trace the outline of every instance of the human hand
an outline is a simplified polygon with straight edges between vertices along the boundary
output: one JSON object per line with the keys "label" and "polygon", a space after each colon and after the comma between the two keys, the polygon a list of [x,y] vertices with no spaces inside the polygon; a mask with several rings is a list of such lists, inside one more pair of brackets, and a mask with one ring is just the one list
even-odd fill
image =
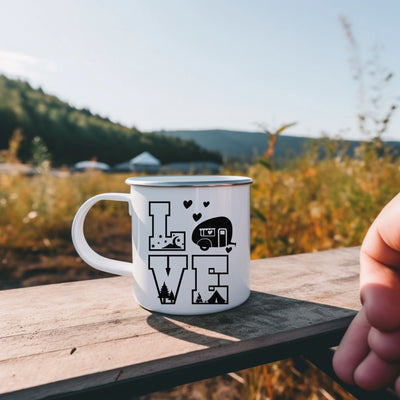
{"label": "human hand", "polygon": [[366,390],[376,390],[384,388],[394,382],[396,393],[400,398],[400,249],[400,193],[386,205],[371,226],[362,244],[360,256],[360,280],[362,308],[349,327],[342,340],[333,358],[333,366],[338,377],[347,383],[357,385]]}

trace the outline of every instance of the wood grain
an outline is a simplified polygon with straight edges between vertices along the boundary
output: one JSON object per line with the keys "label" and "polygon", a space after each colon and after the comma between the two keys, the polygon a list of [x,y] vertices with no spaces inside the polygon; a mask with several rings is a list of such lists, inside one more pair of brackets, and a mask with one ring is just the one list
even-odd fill
{"label": "wood grain", "polygon": [[72,394],[85,390],[92,394],[99,389],[103,395],[109,387],[115,392],[129,386],[130,394],[143,392],[167,385],[173,385],[286,357],[320,346],[324,347],[336,345],[341,335],[359,307],[358,292],[358,248],[351,248],[253,261],[251,267],[252,292],[248,301],[235,309],[216,314],[191,317],[178,317],[152,313],[137,305],[132,297],[131,279],[119,277],[10,290],[0,291],[0,398],[35,399],[47,396]]}

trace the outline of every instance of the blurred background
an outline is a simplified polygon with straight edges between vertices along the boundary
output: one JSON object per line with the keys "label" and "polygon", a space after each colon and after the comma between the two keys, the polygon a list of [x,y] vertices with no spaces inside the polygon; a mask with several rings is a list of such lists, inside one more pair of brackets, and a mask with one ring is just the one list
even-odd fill
{"label": "blurred background", "polygon": [[[131,175],[204,173],[245,175],[253,177],[251,209],[251,250],[253,259],[359,245],[375,216],[400,188],[400,117],[397,110],[400,99],[398,49],[400,2],[391,0],[377,2],[289,0],[278,1],[179,0],[56,1],[0,0],[0,290],[107,276],[86,266],[72,248],[70,233],[72,219],[79,205],[95,194],[113,191],[128,192],[124,180]],[[257,368],[153,396],[211,398],[211,393],[220,393],[221,398],[277,398],[352,398],[304,360],[296,359]],[[131,260],[130,220],[124,204],[98,204],[89,214],[85,229],[91,245],[103,255],[124,260]]]}

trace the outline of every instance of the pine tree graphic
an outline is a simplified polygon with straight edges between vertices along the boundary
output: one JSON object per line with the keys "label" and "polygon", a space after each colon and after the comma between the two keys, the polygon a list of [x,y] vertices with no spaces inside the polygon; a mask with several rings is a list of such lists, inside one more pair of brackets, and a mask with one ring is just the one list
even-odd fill
{"label": "pine tree graphic", "polygon": [[160,299],[162,304],[164,304],[166,303],[166,299],[168,299],[170,295],[169,291],[165,283],[165,281],[162,286],[160,291],[159,296]]}
{"label": "pine tree graphic", "polygon": [[174,294],[172,290],[169,295],[168,300],[169,300],[171,304],[175,304],[176,299]]}

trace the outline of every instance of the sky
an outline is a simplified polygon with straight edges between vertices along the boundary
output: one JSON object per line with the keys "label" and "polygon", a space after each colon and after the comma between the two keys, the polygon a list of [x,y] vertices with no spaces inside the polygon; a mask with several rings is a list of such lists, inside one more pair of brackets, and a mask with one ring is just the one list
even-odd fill
{"label": "sky", "polygon": [[[143,131],[187,129],[224,129],[258,131],[264,128],[272,130],[288,123],[297,122],[285,133],[318,138],[322,133],[357,139],[362,138],[357,123],[357,114],[366,110],[377,85],[380,103],[376,116],[381,119],[390,105],[400,103],[400,2],[396,0],[368,1],[360,0],[59,0],[0,0],[0,74],[25,80],[75,107],[84,108],[114,121]],[[384,138],[400,140],[400,111],[394,114]],[[340,21],[341,16],[349,22],[356,46],[351,45]],[[362,82],[354,78],[354,59],[363,67]],[[382,85],[380,78],[393,72],[393,78]],[[381,72],[374,77],[368,74],[370,67]]]}

